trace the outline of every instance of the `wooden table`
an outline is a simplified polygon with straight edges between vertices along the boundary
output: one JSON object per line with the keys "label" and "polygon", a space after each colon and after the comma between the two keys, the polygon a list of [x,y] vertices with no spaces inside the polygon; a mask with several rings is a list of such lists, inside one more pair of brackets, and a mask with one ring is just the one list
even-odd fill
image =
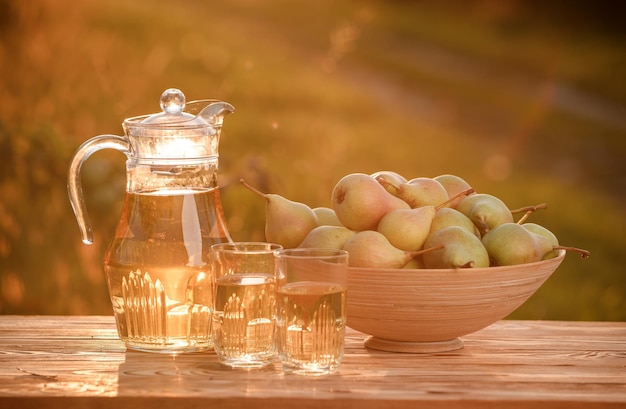
{"label": "wooden table", "polygon": [[501,321],[481,331],[463,337],[465,348],[447,353],[405,354],[368,350],[363,345],[365,334],[348,329],[345,359],[338,374],[313,378],[284,374],[279,363],[257,370],[232,370],[219,365],[214,354],[210,352],[173,356],[127,351],[117,337],[113,317],[89,316],[0,316],[0,408],[139,408],[282,408],[408,408],[523,408],[595,408],[626,407],[626,323],[531,321]]}

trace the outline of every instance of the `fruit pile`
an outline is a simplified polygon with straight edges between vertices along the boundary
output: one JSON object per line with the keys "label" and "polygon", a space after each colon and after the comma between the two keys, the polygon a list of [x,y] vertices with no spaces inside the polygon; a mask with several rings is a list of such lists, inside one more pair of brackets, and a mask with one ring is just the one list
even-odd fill
{"label": "fruit pile", "polygon": [[[289,200],[279,195],[260,192],[242,180],[246,187],[265,198],[266,202],[265,236],[267,241],[279,244],[286,248],[307,247],[343,249],[349,251],[349,266],[379,268],[471,268],[523,264],[555,257],[560,249],[576,251],[585,259],[590,253],[578,248],[560,246],[556,236],[543,226],[525,221],[534,211],[545,208],[545,204],[512,210],[500,199],[487,193],[478,193],[460,176],[445,174],[433,178],[420,177],[409,180],[393,171],[382,171],[372,174],[354,173],[344,176],[335,186],[331,195],[331,206],[311,208],[305,204]],[[516,222],[513,216],[519,213],[523,214]]]}

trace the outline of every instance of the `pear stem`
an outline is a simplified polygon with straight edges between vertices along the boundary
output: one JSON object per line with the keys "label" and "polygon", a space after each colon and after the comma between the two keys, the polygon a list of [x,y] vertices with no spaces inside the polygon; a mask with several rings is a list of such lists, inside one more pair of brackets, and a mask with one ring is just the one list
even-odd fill
{"label": "pear stem", "polygon": [[267,195],[255,188],[249,184],[242,178],[241,180],[240,178],[240,183],[241,183],[247,188],[253,192],[263,197],[267,200],[268,200]]}
{"label": "pear stem", "polygon": [[547,204],[546,203],[542,203],[534,206],[526,206],[518,209],[512,210],[511,211],[512,214],[515,214],[525,212],[525,214],[518,220],[517,224],[521,224],[534,212],[541,209],[545,209],[547,208]]}
{"label": "pear stem", "polygon": [[586,259],[590,256],[590,252],[586,250],[569,246],[564,246],[558,245],[553,247],[554,250],[560,250],[560,249],[568,251],[573,251],[579,253],[582,259]]}
{"label": "pear stem", "polygon": [[415,257],[431,251],[437,250],[445,248],[445,244],[442,243],[435,246],[424,249],[417,251],[411,252],[414,258]]}
{"label": "pear stem", "polygon": [[474,188],[469,188],[456,194],[451,197],[447,200],[440,204],[435,207],[435,210],[438,210],[446,206],[451,203],[458,198],[462,196],[467,196],[475,192]]}
{"label": "pear stem", "polygon": [[391,188],[395,191],[394,195],[397,195],[399,190],[399,186],[387,180],[380,176],[379,176],[375,179],[386,189]]}

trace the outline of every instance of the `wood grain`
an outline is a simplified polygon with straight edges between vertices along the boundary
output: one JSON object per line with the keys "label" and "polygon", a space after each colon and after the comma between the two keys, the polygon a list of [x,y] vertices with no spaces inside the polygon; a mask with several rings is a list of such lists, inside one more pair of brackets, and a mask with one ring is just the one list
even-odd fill
{"label": "wood grain", "polygon": [[158,407],[163,408],[276,408],[285,407],[310,408],[443,408],[542,407],[565,408],[626,407],[626,323],[531,321],[500,321],[483,330],[463,337],[465,348],[444,353],[406,354],[369,350],[364,347],[365,335],[349,328],[347,334],[345,359],[338,374],[319,378],[308,378],[284,374],[279,363],[257,370],[234,370],[220,366],[213,352],[173,356],[127,351],[117,337],[113,317],[0,316],[0,408],[29,407],[45,408],[112,407],[117,409]]}

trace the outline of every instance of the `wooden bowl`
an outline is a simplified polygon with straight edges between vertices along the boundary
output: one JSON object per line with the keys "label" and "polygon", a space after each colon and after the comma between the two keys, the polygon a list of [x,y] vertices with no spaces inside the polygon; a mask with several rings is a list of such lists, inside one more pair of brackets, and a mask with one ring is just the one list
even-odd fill
{"label": "wooden bowl", "polygon": [[520,265],[470,269],[401,269],[349,268],[347,303],[347,325],[370,336],[364,343],[368,348],[398,352],[435,352],[459,349],[463,347],[461,336],[480,330],[505,317],[519,307],[545,282],[561,263],[566,253],[562,249],[557,257],[548,260]]}

